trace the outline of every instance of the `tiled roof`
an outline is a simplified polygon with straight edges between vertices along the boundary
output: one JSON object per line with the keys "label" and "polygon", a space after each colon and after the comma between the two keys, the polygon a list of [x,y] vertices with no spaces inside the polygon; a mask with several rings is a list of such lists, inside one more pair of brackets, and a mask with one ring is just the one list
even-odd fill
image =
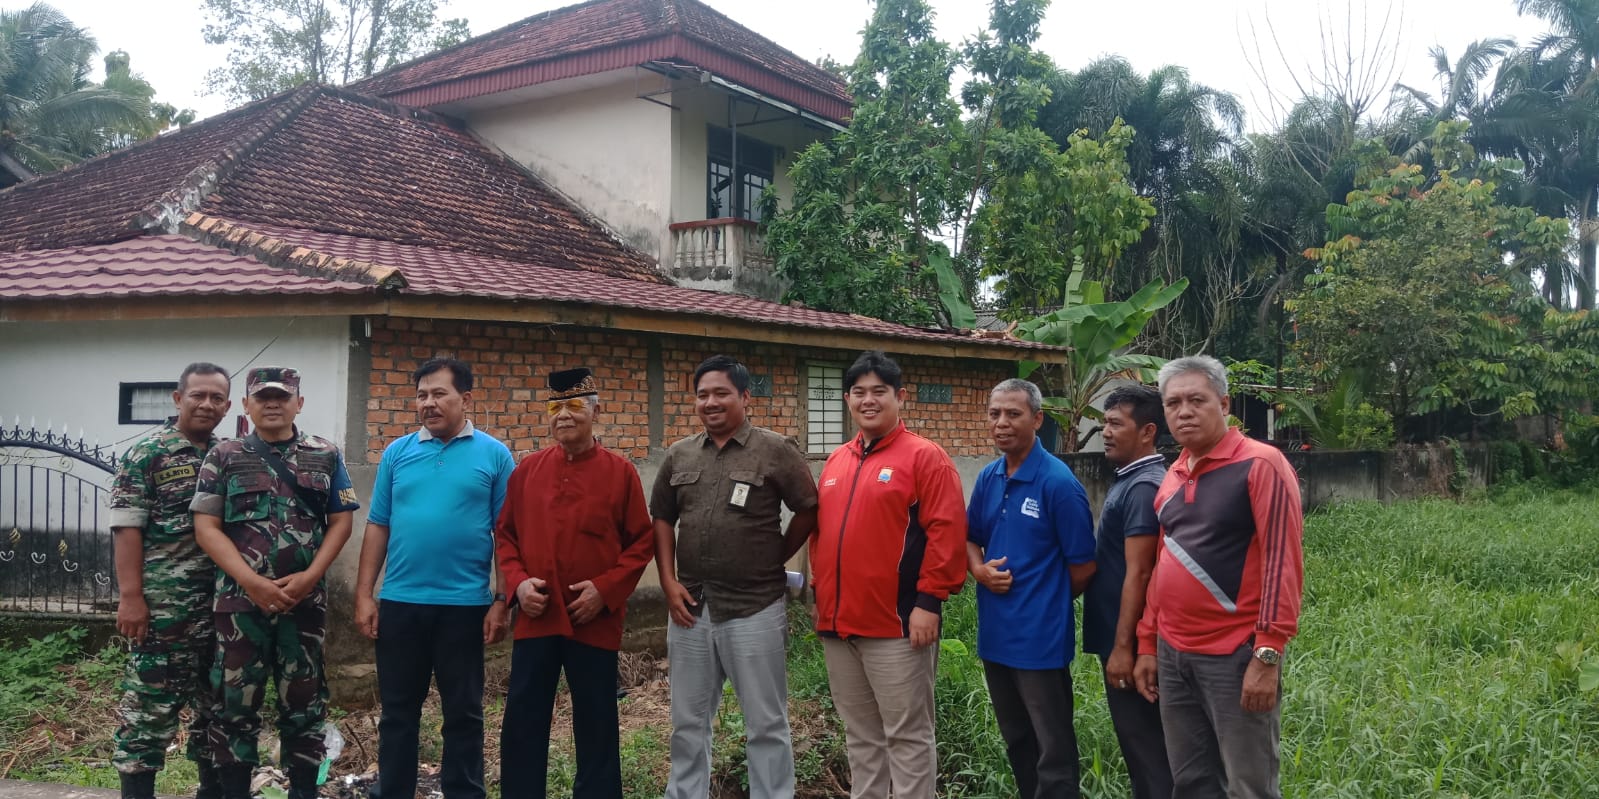
{"label": "tiled roof", "polygon": [[153,139],[14,186],[0,193],[0,251],[71,247],[115,241],[141,235],[144,231],[134,222],[137,215],[184,182],[192,172],[217,171],[230,154],[237,155],[283,117],[303,92],[291,92],[251,104]]}
{"label": "tiled roof", "polygon": [[584,270],[654,282],[662,281],[652,260],[626,246],[517,165],[438,116],[333,88],[308,86],[0,192],[0,251],[69,247],[123,240],[145,231],[172,232],[178,222],[196,209],[231,218],[473,252],[560,268]]}
{"label": "tiled roof", "polygon": [[[769,73],[831,102],[808,110],[841,120],[851,98],[843,80],[741,25],[697,0],[597,0],[542,13],[437,53],[430,54],[353,85],[352,89],[377,96],[390,96],[538,62],[544,62],[631,45],[663,37],[679,36],[728,56],[758,72]],[[691,52],[659,52],[632,63],[659,58],[697,63]],[[594,71],[619,67],[596,58]]]}
{"label": "tiled roof", "polygon": [[744,296],[594,275],[577,275],[570,271],[510,262],[489,257],[434,248],[270,226],[249,225],[253,231],[287,244],[352,261],[398,268],[407,286],[401,294],[412,294],[536,300],[597,305],[676,314],[709,316],[742,321],[812,329],[856,332],[893,338],[954,343],[980,343],[1009,348],[1051,349],[1041,345],[1013,340],[982,339],[936,330],[908,327],[872,318],[785,305]]}
{"label": "tiled roof", "polygon": [[299,275],[177,235],[156,235],[100,245],[24,252],[0,252],[0,299],[32,299],[112,298],[137,296],[356,293],[371,291],[373,287],[359,283]]}

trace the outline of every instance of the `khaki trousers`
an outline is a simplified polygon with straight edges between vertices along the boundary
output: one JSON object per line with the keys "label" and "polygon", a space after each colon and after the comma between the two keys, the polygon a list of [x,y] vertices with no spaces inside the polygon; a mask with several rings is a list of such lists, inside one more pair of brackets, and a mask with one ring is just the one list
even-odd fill
{"label": "khaki trousers", "polygon": [[938,644],[916,650],[907,638],[822,638],[833,703],[845,725],[846,747],[851,773],[851,799],[935,799],[937,764],[934,725],[934,685]]}

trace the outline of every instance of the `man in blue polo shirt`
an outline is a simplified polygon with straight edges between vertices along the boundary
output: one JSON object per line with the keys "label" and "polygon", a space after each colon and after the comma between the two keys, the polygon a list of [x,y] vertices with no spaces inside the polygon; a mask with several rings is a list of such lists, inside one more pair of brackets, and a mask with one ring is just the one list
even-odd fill
{"label": "man in blue polo shirt", "polygon": [[[473,376],[468,364],[451,358],[436,358],[423,363],[414,373],[417,413],[422,429],[392,442],[384,452],[377,473],[361,551],[356,594],[356,624],[375,641],[381,711],[379,727],[379,775],[371,794],[379,799],[413,799],[416,787],[420,712],[432,679],[436,675],[443,715],[443,753],[439,780],[445,799],[481,799],[485,796],[483,746],[484,647],[505,637],[509,613],[494,565],[493,527],[503,504],[514,461],[506,445],[474,427],[466,417],[472,402]],[[373,588],[387,562],[379,603],[374,601]]]}
{"label": "man in blue polo shirt", "polygon": [[1070,665],[1075,649],[1072,602],[1095,573],[1092,518],[1084,489],[1065,464],[1044,449],[1036,435],[1044,420],[1041,391],[1031,382],[1012,378],[993,388],[987,410],[990,433],[1003,456],[980,472],[968,508],[968,567],[977,582],[978,648],[998,724],[1021,799],[1079,796],[1079,759],[1073,720],[1073,693]]}

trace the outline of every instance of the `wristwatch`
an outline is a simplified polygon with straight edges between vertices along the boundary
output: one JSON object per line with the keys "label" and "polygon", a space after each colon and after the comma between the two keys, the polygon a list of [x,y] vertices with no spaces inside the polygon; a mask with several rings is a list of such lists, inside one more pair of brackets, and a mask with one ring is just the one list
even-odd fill
{"label": "wristwatch", "polygon": [[1277,666],[1281,664],[1282,660],[1282,652],[1267,646],[1262,646],[1255,649],[1252,657],[1269,666]]}
{"label": "wristwatch", "polygon": [[492,597],[492,601],[497,603],[504,602],[508,599],[505,593],[494,593]]}

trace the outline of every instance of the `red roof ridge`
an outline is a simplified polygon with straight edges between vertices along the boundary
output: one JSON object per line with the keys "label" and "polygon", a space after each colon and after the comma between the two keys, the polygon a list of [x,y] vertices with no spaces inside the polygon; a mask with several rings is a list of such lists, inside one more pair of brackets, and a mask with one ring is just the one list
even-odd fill
{"label": "red roof ridge", "polygon": [[[737,74],[746,69],[769,74],[810,100],[778,90],[774,96],[803,105],[821,103],[810,110],[829,118],[847,119],[850,96],[847,83],[831,72],[699,0],[591,0],[537,13],[447,48],[430,52],[348,85],[356,91],[399,98],[415,105],[433,105],[456,98],[449,86],[469,97],[572,75],[553,75],[546,66],[603,53],[623,58],[637,54],[626,47],[653,49],[687,47],[692,52],[675,54],[691,58],[700,47],[709,49],[699,55],[725,60],[727,64],[698,64]],[[605,30],[616,35],[565,35],[529,50],[531,40],[542,33],[559,32],[569,19],[586,15],[625,14],[630,26]],[[580,74],[599,67],[591,60],[569,66]],[[658,53],[640,58],[653,61]]]}
{"label": "red roof ridge", "polygon": [[387,289],[399,289],[408,286],[405,277],[397,267],[343,257],[324,254],[227,220],[200,213],[190,213],[181,224],[178,232],[200,243],[221,248],[239,255],[247,255],[269,265],[288,269],[300,275],[362,284]]}

